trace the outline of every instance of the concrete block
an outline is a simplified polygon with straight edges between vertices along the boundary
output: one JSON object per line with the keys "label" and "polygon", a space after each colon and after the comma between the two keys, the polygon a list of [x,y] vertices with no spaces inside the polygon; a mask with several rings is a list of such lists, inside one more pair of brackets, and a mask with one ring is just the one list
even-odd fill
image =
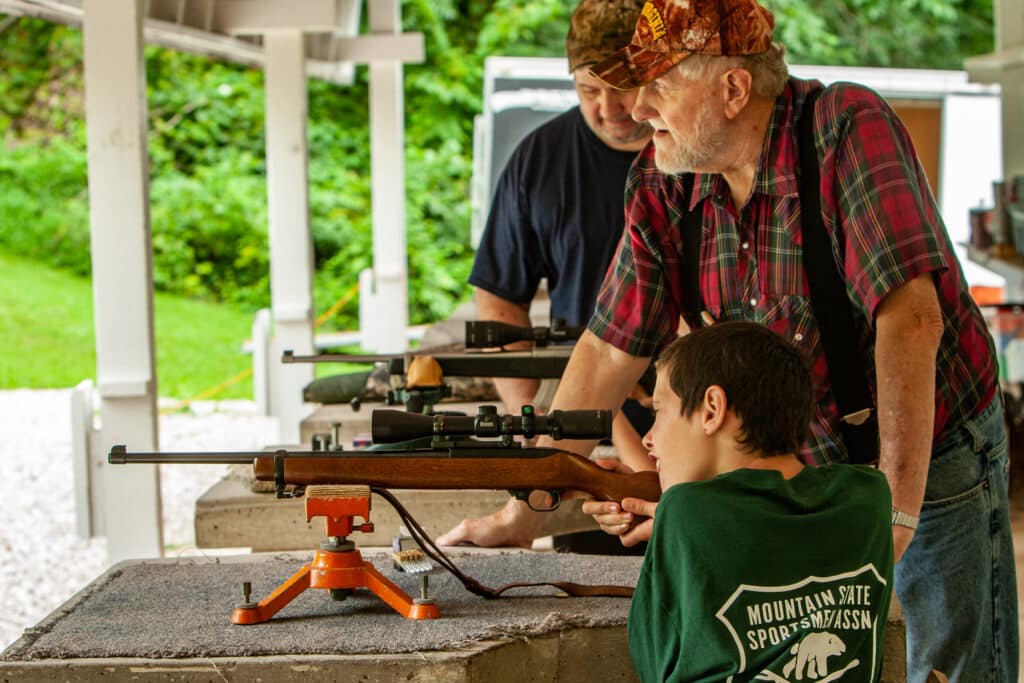
{"label": "concrete block", "polygon": [[[217,483],[197,500],[195,515],[196,546],[200,548],[250,548],[254,551],[301,550],[315,548],[324,538],[324,520],[319,518],[306,522],[303,499],[277,499],[273,493],[253,493],[245,480],[229,476]],[[468,491],[402,490],[393,492],[419,523],[433,536],[440,535],[467,517],[481,517],[500,509],[510,497],[506,491]],[[379,496],[374,495],[371,504],[371,520],[376,527],[371,534],[354,534],[353,540],[360,546],[389,546],[401,523],[393,508]],[[573,500],[563,503],[557,511],[547,515],[542,536],[598,529],[593,519],[580,511],[581,501]]]}

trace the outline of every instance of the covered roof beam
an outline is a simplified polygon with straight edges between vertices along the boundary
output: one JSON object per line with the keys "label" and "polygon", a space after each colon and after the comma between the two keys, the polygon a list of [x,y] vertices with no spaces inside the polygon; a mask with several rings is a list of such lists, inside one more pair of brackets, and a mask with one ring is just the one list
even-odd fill
{"label": "covered roof beam", "polygon": [[[422,36],[413,37],[414,45],[354,47],[348,40],[357,40],[361,11],[360,0],[312,0],[308,3],[287,3],[271,0],[149,0],[145,7],[144,34],[147,43],[251,66],[265,67],[263,36],[250,33],[281,28],[269,25],[280,12],[282,21],[302,25],[298,30],[304,31],[305,72],[309,76],[344,85],[352,84],[355,64],[346,55],[393,49],[408,55],[418,39],[422,55]],[[0,0],[0,11],[17,16],[27,16],[75,26],[82,25],[82,0]]]}

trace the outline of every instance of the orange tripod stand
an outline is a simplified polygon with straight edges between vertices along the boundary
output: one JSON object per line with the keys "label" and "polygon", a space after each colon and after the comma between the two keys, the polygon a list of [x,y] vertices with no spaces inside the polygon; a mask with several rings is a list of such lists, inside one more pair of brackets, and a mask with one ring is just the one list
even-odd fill
{"label": "orange tripod stand", "polygon": [[[326,521],[327,539],[315,552],[312,562],[305,565],[269,595],[258,603],[249,602],[249,584],[243,584],[245,602],[234,610],[231,617],[231,623],[245,625],[265,622],[308,588],[328,589],[333,599],[342,600],[355,589],[366,588],[378,596],[403,616],[412,619],[428,619],[440,617],[439,609],[432,600],[412,598],[400,588],[380,573],[372,564],[364,560],[354,544],[345,538],[354,531],[371,532],[374,525],[368,520],[371,500],[369,486],[311,486],[306,489],[305,508],[307,520],[323,515]],[[356,527],[354,516],[360,516],[365,522]]]}

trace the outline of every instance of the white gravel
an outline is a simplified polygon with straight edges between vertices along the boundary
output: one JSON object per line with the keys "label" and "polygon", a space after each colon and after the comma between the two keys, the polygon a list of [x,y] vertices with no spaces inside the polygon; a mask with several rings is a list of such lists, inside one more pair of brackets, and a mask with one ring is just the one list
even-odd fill
{"label": "white gravel", "polygon": [[[76,536],[70,434],[70,390],[0,390],[0,625],[0,651],[18,638],[24,628],[33,625],[107,568],[106,543],[103,539],[84,540]],[[252,401],[196,402],[189,411],[159,416],[159,438],[161,450],[250,450],[277,442],[276,419],[257,415]],[[195,499],[218,479],[226,468],[214,465],[161,466],[165,555],[196,554],[193,525]]]}

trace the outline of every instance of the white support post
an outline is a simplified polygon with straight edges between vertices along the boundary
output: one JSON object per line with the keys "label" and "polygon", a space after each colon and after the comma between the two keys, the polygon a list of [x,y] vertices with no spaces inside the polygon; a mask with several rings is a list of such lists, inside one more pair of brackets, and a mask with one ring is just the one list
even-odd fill
{"label": "white support post", "polygon": [[[403,352],[406,348],[406,329],[408,325],[408,281],[405,199],[403,66],[400,59],[390,57],[369,62],[369,97],[373,232],[373,271],[362,273],[360,279],[360,328],[363,348],[383,353]],[[397,34],[401,32],[400,0],[369,0],[369,29],[372,34]]]}
{"label": "white support post", "polygon": [[270,347],[272,328],[272,318],[270,309],[263,308],[256,312],[251,330],[253,375],[253,391],[258,415],[270,416],[270,383],[268,375],[270,366]]}
{"label": "white support post", "polygon": [[[113,445],[122,443],[135,450],[156,450],[158,444],[153,316],[152,263],[149,205],[146,95],[143,44],[144,0],[84,0],[83,9],[84,69],[93,292],[98,386],[102,423],[96,444],[101,455]],[[100,466],[102,498],[93,523],[107,537],[110,562],[133,557],[153,557],[162,554],[159,477],[156,465]]]}
{"label": "white support post", "polygon": [[299,354],[311,354],[313,350],[313,313],[312,290],[313,258],[308,199],[307,89],[304,62],[304,46],[302,30],[267,31],[264,35],[265,63],[266,143],[272,314],[274,329],[268,360],[270,411],[279,419],[279,439],[286,444],[299,443],[300,421],[310,413],[302,399],[302,388],[314,378],[313,366],[306,364],[284,364],[279,361],[283,351],[288,348]]}
{"label": "white support post", "polygon": [[93,507],[98,502],[98,491],[94,491],[93,482],[94,460],[90,443],[96,438],[94,423],[94,386],[92,380],[82,380],[72,391],[71,400],[71,440],[76,530],[77,535],[84,540],[97,535],[93,523]]}

